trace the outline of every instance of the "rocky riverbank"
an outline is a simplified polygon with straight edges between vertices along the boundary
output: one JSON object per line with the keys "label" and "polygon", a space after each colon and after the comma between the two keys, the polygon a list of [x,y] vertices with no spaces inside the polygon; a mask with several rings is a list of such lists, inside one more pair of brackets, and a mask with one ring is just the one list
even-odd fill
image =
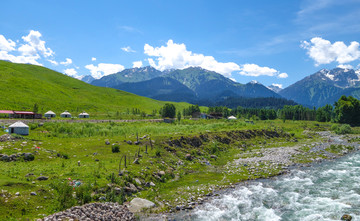
{"label": "rocky riverbank", "polygon": [[136,221],[134,214],[130,212],[126,206],[120,205],[117,203],[106,203],[94,203],[86,204],[82,206],[76,206],[61,212],[48,216],[43,219],[38,219],[40,220],[49,221],[68,220],[101,221],[105,220],[118,221]]}
{"label": "rocky riverbank", "polygon": [[[320,132],[316,132],[316,136],[320,136],[320,141],[308,144],[301,144],[290,147],[286,147],[264,148],[256,150],[256,152],[252,152],[239,155],[237,160],[230,162],[226,165],[227,170],[227,174],[234,174],[244,170],[242,169],[248,170],[250,175],[257,175],[260,171],[264,173],[279,169],[278,175],[287,173],[292,169],[306,166],[308,167],[314,164],[318,164],[324,161],[336,159],[347,154],[360,150],[359,140],[359,136],[345,135],[338,135],[328,131],[322,131]],[[141,214],[141,220],[178,220],[177,217],[184,217],[180,214],[187,214],[189,217],[189,212],[196,207],[201,207],[201,205],[221,195],[225,194],[237,185],[248,185],[248,181],[237,183],[226,186],[220,186],[211,193],[200,197],[184,205],[176,205],[173,211],[178,213],[149,214]],[[251,182],[252,178],[248,180]]]}

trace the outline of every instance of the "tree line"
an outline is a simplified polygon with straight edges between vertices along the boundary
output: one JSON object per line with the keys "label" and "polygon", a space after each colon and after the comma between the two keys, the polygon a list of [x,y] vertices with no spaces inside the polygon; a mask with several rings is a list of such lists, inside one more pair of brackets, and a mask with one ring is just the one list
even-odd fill
{"label": "tree line", "polygon": [[[236,108],[230,109],[227,107],[221,106],[209,107],[206,114],[219,116],[226,118],[231,115],[238,117],[238,118],[268,120],[278,119],[287,120],[304,120],[309,121],[330,122],[334,122],[346,124],[350,124],[352,126],[360,126],[360,102],[357,98],[343,96],[333,105],[328,104],[323,107],[315,108],[310,108],[299,105],[285,105],[281,108],[277,109],[259,108],[246,108],[239,106]],[[191,116],[195,113],[200,113],[200,109],[198,105],[192,105],[183,110],[183,116]],[[176,112],[175,107],[172,107],[170,112],[174,118]],[[165,108],[160,112],[164,112]]]}

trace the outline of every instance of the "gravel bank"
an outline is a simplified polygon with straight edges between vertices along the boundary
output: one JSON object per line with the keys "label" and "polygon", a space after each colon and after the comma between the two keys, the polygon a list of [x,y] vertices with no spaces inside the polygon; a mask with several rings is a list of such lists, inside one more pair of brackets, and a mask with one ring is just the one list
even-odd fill
{"label": "gravel bank", "polygon": [[42,220],[46,221],[71,220],[99,221],[136,221],[134,214],[130,212],[126,206],[120,205],[117,203],[111,203],[105,202],[107,203],[96,203],[86,204],[82,206],[76,206],[66,210],[46,217]]}

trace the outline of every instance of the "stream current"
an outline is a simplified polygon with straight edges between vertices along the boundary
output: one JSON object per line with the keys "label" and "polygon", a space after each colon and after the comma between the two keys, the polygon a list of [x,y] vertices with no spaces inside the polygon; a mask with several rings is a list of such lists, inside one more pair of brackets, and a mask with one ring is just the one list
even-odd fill
{"label": "stream current", "polygon": [[343,214],[349,214],[353,217],[353,221],[360,220],[360,153],[358,152],[333,161],[319,164],[308,168],[294,169],[288,174],[272,179],[250,182],[238,186],[234,189],[228,190],[192,211],[174,219],[176,220],[229,220],[233,221],[237,220],[286,221],[339,220]]}

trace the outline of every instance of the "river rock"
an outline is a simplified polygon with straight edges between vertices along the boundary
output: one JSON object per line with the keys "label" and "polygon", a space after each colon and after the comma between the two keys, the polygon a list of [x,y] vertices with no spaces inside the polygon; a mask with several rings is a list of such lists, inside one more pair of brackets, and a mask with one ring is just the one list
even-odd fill
{"label": "river rock", "polygon": [[347,214],[344,214],[341,218],[341,220],[347,221],[351,221],[352,220],[352,216]]}
{"label": "river rock", "polygon": [[131,200],[129,207],[129,211],[132,212],[140,212],[141,210],[150,208],[155,207],[155,204],[152,202],[148,200],[140,198],[133,198],[135,199]]}

